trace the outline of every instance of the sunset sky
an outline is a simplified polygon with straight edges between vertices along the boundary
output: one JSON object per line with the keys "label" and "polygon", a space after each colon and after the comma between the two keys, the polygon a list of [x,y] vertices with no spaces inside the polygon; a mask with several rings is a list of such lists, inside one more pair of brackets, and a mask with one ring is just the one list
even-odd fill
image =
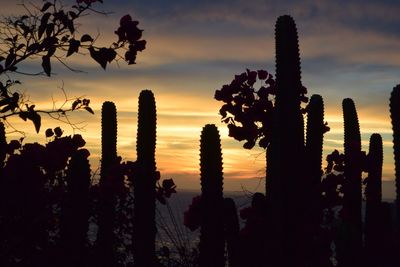
{"label": "sunset sky", "polygon": [[[263,69],[275,73],[274,25],[277,17],[284,14],[292,14],[298,27],[302,68],[302,82],[308,89],[309,95],[318,94],[323,96],[325,104],[325,118],[332,130],[325,135],[324,144],[325,155],[335,149],[343,150],[343,124],[341,103],[343,98],[350,97],[355,101],[360,122],[363,149],[368,150],[369,135],[376,132],[382,135],[384,143],[384,157],[383,180],[393,180],[394,172],[391,128],[388,103],[391,90],[400,80],[400,4],[397,0],[375,1],[320,1],[202,0],[148,0],[144,1],[122,0],[104,0],[104,4],[95,5],[100,9],[114,12],[109,16],[91,15],[83,18],[80,33],[100,34],[99,42],[110,43],[116,39],[114,32],[122,16],[128,14],[140,22],[139,28],[144,29],[143,37],[147,42],[146,50],[139,54],[136,65],[127,66],[124,62],[112,65],[105,71],[87,56],[74,56],[68,61],[71,66],[87,73],[73,73],[60,66],[54,66],[54,74],[51,78],[18,76],[23,83],[19,90],[25,90],[38,107],[51,107],[52,97],[61,103],[64,97],[59,89],[63,84],[69,97],[85,96],[90,99],[95,115],[83,112],[72,113],[71,118],[75,123],[84,121],[84,130],[80,132],[87,142],[87,147],[91,152],[91,162],[94,170],[98,165],[100,149],[100,108],[103,101],[114,101],[118,111],[118,151],[124,160],[135,160],[136,124],[139,92],[143,89],[151,89],[156,97],[158,117],[157,126],[157,166],[164,178],[173,177],[179,188],[199,189],[199,138],[202,127],[208,123],[215,123],[221,131],[226,190],[240,190],[241,183],[250,191],[257,190],[257,178],[265,177],[265,155],[261,149],[245,150],[240,143],[228,137],[226,126],[221,123],[218,113],[221,103],[213,99],[214,92],[247,68],[254,70]],[[27,132],[29,141],[45,142],[44,128],[61,126],[67,134],[72,134],[71,128],[56,121],[43,118],[42,132],[38,135],[34,134],[33,125],[19,121],[13,122],[16,127]],[[22,8],[15,5],[21,1],[0,0],[3,15],[22,13]],[[40,70],[40,60],[23,65],[24,70]],[[385,197],[392,196],[394,189],[385,190]],[[72,5],[74,0],[64,0],[65,5]],[[264,191],[264,181],[261,180],[260,191]]]}

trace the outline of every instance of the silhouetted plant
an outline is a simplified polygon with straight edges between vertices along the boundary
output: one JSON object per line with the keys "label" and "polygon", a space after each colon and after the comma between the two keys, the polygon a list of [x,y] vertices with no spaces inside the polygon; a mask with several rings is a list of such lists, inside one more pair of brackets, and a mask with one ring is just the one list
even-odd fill
{"label": "silhouetted plant", "polygon": [[1,178],[2,169],[3,169],[6,157],[7,149],[7,143],[6,138],[5,127],[3,123],[1,121],[0,123],[0,176]]}
{"label": "silhouetted plant", "polygon": [[155,237],[156,231],[155,218],[156,182],[157,178],[155,158],[156,138],[156,106],[153,93],[149,90],[144,90],[140,92],[139,101],[137,141],[136,147],[137,151],[136,171],[133,179],[134,199],[133,237],[133,247],[134,263],[136,267],[154,266],[156,261],[155,252]]}
{"label": "silhouetted plant", "polygon": [[46,131],[47,135],[56,133],[55,138],[44,146],[36,143],[22,145],[22,141],[12,140],[7,146],[7,158],[0,184],[0,208],[1,234],[0,245],[1,249],[0,262],[2,266],[43,266],[46,262],[52,265],[56,256],[52,251],[55,247],[59,226],[56,219],[60,216],[58,212],[65,187],[65,170],[68,160],[76,150],[86,144],[80,135],[61,137],[62,131],[58,128]]}
{"label": "silhouetted plant", "polygon": [[101,145],[101,164],[99,188],[98,228],[96,244],[98,263],[102,266],[112,266],[117,260],[115,249],[116,247],[116,238],[114,233],[116,224],[116,213],[117,197],[124,187],[124,177],[119,168],[120,161],[117,157],[117,117],[115,104],[111,102],[107,101],[102,104],[101,130],[102,128]]}
{"label": "silhouetted plant", "polygon": [[395,165],[395,169],[396,199],[396,210],[398,218],[400,218],[400,84],[393,88],[390,99],[390,113],[393,132],[393,143],[394,153]]}
{"label": "silhouetted plant", "polygon": [[224,237],[224,231],[223,210],[223,175],[222,156],[219,133],[216,125],[208,124],[202,130],[200,142],[200,176],[202,196],[201,197],[201,230],[199,248],[199,267],[221,267],[225,266],[224,250],[225,246]]}
{"label": "silhouetted plant", "polygon": [[382,244],[381,240],[383,224],[381,224],[382,220],[381,208],[382,202],[382,172],[383,156],[382,137],[378,134],[371,134],[369,146],[369,152],[367,156],[367,168],[368,176],[364,181],[366,184],[365,190],[366,202],[365,225],[365,245],[367,254],[367,262],[373,266],[378,266],[382,256],[380,248],[381,248]]}
{"label": "silhouetted plant", "polygon": [[241,250],[240,254],[243,256],[240,259],[241,266],[247,266],[251,267],[262,266],[265,264],[265,244],[267,236],[267,230],[265,226],[267,223],[267,203],[265,195],[261,193],[257,192],[252,197],[251,206],[240,210],[240,215],[241,219],[246,220],[245,225],[240,231],[240,246]]}
{"label": "silhouetted plant", "polygon": [[62,266],[83,266],[87,255],[87,243],[89,212],[89,190],[91,175],[90,165],[88,160],[89,152],[85,149],[81,149],[74,152],[69,162],[66,177],[67,190],[62,208],[62,213],[60,231],[61,247],[63,251],[63,256],[58,264]]}
{"label": "silhouetted plant", "polygon": [[242,251],[240,247],[239,238],[239,233],[240,229],[237,209],[234,200],[231,198],[224,198],[224,231],[227,249],[229,266],[232,267],[239,267],[243,265],[241,265],[242,255]]}
{"label": "silhouetted plant", "polygon": [[362,244],[362,230],[361,207],[362,194],[361,191],[361,181],[362,169],[364,165],[363,161],[365,160],[361,151],[361,141],[359,124],[356,109],[353,100],[347,97],[343,102],[344,132],[344,174],[345,178],[344,183],[343,212],[345,214],[344,226],[348,232],[346,239],[347,239],[346,248],[342,248],[343,255],[341,255],[341,263],[344,266],[352,266],[360,260],[360,255]]}
{"label": "silhouetted plant", "polygon": [[294,20],[290,16],[286,15],[277,19],[275,31],[276,45],[276,94],[272,136],[270,145],[267,151],[267,197],[270,201],[269,220],[271,233],[268,237],[270,241],[269,248],[271,264],[275,266],[296,266],[305,263],[306,252],[308,243],[304,234],[304,219],[306,202],[301,194],[310,190],[303,185],[306,178],[304,172],[292,171],[303,169],[305,165],[303,161],[305,156],[304,143],[304,132],[301,102],[307,102],[306,91],[301,82],[300,58],[297,31]]}
{"label": "silhouetted plant", "polygon": [[[40,112],[68,123],[65,118],[66,112],[78,109],[84,109],[93,113],[88,101],[79,98],[71,99],[66,98],[64,103],[59,108],[55,107],[51,110],[37,110],[34,104],[30,103],[24,95],[13,89],[13,85],[21,83],[11,78],[10,74],[46,75],[51,77],[52,69],[51,63],[54,59],[73,71],[77,71],[66,64],[68,57],[86,50],[92,59],[101,65],[104,70],[110,62],[122,59],[129,64],[134,64],[137,52],[145,50],[146,40],[141,40],[142,32],[137,26],[138,22],[132,20],[131,16],[127,15],[121,18],[119,28],[114,32],[119,38],[107,47],[98,47],[97,38],[93,38],[87,33],[78,34],[77,30],[79,18],[90,13],[101,14],[107,14],[94,8],[97,2],[102,3],[102,0],[84,1],[78,1],[69,8],[64,5],[61,0],[54,1],[42,1],[36,5],[26,5],[22,3],[26,13],[22,15],[6,17],[0,21],[0,42],[2,46],[2,52],[0,56],[0,75],[5,78],[0,81],[0,119],[5,119],[10,116],[18,115],[22,119],[32,121],[38,133],[41,125],[41,119]],[[42,70],[37,73],[28,73],[20,72],[19,68],[25,60],[41,58],[41,66]],[[72,102],[71,108],[65,108],[68,102]]]}
{"label": "silhouetted plant", "polygon": [[[222,121],[227,124],[229,131],[229,136],[239,141],[245,140],[243,147],[247,149],[252,149],[258,140],[259,146],[263,148],[267,147],[270,141],[272,128],[272,119],[274,107],[274,102],[276,90],[273,76],[264,70],[253,71],[247,70],[239,75],[235,75],[234,80],[229,84],[224,85],[220,90],[216,90],[214,98],[225,103],[221,108],[219,112],[222,117]],[[260,89],[256,89],[255,85],[258,79],[261,83]]]}

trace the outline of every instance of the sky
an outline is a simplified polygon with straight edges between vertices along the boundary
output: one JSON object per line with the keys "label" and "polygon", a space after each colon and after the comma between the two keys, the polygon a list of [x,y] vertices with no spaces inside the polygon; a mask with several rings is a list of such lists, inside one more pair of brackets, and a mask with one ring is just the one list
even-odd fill
{"label": "sky", "polygon": [[[225,190],[235,190],[264,191],[265,163],[265,154],[262,149],[245,150],[240,143],[228,137],[227,128],[221,121],[218,113],[221,103],[213,99],[215,90],[230,82],[234,76],[248,69],[254,70],[263,69],[275,74],[274,24],[279,15],[289,14],[295,19],[299,35],[302,76],[302,82],[308,89],[309,95],[321,94],[325,104],[325,119],[332,129],[324,137],[324,156],[335,149],[343,150],[343,123],[341,103],[344,98],[352,98],[356,104],[361,129],[363,150],[367,151],[370,134],[377,132],[382,135],[384,147],[383,180],[393,182],[394,170],[389,104],[390,92],[395,85],[400,83],[400,3],[393,1],[322,1],[202,0],[149,0],[143,1],[121,0],[104,0],[104,4],[95,5],[98,9],[113,12],[106,16],[95,14],[84,17],[81,21],[80,33],[99,34],[99,42],[109,43],[116,38],[114,31],[123,15],[130,14],[134,20],[138,20],[147,44],[146,50],[138,54],[137,65],[113,64],[105,71],[87,56],[72,56],[67,64],[85,73],[75,73],[55,64],[53,77],[18,77],[23,83],[21,87],[39,107],[52,107],[52,98],[62,104],[63,96],[60,87],[64,88],[69,97],[85,96],[90,99],[95,115],[82,112],[74,112],[70,119],[84,128],[76,133],[82,134],[90,151],[92,168],[96,169],[99,163],[100,145],[100,109],[103,101],[114,101],[118,111],[118,151],[124,160],[135,160],[136,127],[138,106],[137,99],[141,90],[150,89],[154,92],[157,104],[157,140],[156,159],[162,178],[173,178],[180,189],[199,189],[199,140],[201,129],[205,124],[212,123],[217,125],[221,133],[224,168]],[[13,120],[14,126],[27,132],[27,141],[45,142],[44,128],[61,126],[67,135],[73,132],[69,126],[43,117],[42,132],[36,135],[31,124]],[[3,15],[19,14],[23,11],[16,1],[0,0]],[[383,197],[393,197],[394,189],[391,182],[386,182]],[[24,68],[40,70],[40,61],[27,62]],[[66,6],[74,4],[74,0],[64,0]]]}

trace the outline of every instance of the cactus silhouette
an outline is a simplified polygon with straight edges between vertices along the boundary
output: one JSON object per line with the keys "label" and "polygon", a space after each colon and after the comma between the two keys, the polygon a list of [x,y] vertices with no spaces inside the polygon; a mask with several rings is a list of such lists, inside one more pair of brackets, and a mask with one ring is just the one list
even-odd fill
{"label": "cactus silhouette", "polygon": [[133,181],[134,195],[133,239],[133,254],[136,267],[141,267],[154,266],[156,258],[155,255],[155,236],[156,232],[155,217],[155,201],[156,171],[155,153],[156,143],[156,106],[153,93],[149,90],[143,90],[140,94],[139,99],[138,118],[137,141],[136,150],[137,148],[137,171]]}
{"label": "cactus silhouette", "polygon": [[67,187],[67,191],[62,210],[62,216],[60,230],[61,246],[64,252],[64,256],[59,264],[62,266],[81,266],[85,260],[89,213],[89,190],[91,174],[89,162],[87,158],[89,154],[86,149],[82,149],[75,152],[70,159],[66,175]]}
{"label": "cactus silhouette", "polygon": [[[304,194],[307,199],[308,213],[306,217],[309,221],[307,231],[308,231],[308,235],[314,237],[308,241],[314,240],[318,232],[321,216],[322,209],[321,196],[322,159],[323,149],[323,135],[326,129],[324,122],[324,106],[322,97],[319,95],[312,95],[309,103],[307,107],[307,115],[306,142],[305,150],[307,162],[307,171],[309,175],[308,180],[303,181],[308,188],[308,194]],[[312,246],[312,251],[316,251],[320,246],[314,242],[310,242],[310,246]],[[310,259],[316,259],[316,258],[309,254]],[[316,264],[314,260],[311,261]]]}
{"label": "cactus silhouette", "polygon": [[343,214],[346,214],[346,225],[349,230],[347,247],[341,257],[344,266],[352,266],[360,260],[360,252],[362,244],[362,235],[361,202],[362,198],[361,185],[362,161],[360,129],[355,105],[352,99],[347,98],[343,100],[344,134],[344,160],[345,164],[344,173],[345,177],[343,203]]}
{"label": "cactus silhouette", "polygon": [[381,227],[386,227],[381,223],[382,217],[381,211],[382,193],[382,174],[383,154],[382,139],[380,135],[375,133],[370,136],[369,153],[367,159],[367,165],[366,163],[368,174],[365,191],[366,199],[365,230],[365,241],[368,258],[369,263],[374,263],[370,266],[378,266],[381,256],[380,249],[382,245],[381,240]]}
{"label": "cactus silhouette", "polygon": [[301,79],[300,61],[297,30],[294,20],[290,16],[286,15],[277,19],[275,32],[276,44],[276,93],[274,123],[270,145],[267,150],[267,196],[270,203],[269,226],[271,232],[268,237],[270,244],[268,250],[270,254],[268,258],[273,266],[298,266],[299,261],[305,254],[302,250],[306,248],[297,244],[302,238],[300,229],[303,222],[304,208],[302,203],[303,199],[300,195],[304,192],[303,185],[302,172],[292,171],[303,169],[302,161],[304,157],[304,137],[303,118],[301,113],[300,104],[304,94]]}
{"label": "cactus silhouette", "polygon": [[240,258],[241,253],[239,245],[239,232],[240,228],[237,210],[234,200],[231,198],[224,198],[224,218],[225,238],[227,247],[229,267],[237,267],[242,266],[240,261],[241,257]]}
{"label": "cactus silhouette", "polygon": [[109,101],[103,102],[102,109],[101,122],[102,128],[101,143],[102,147],[101,156],[101,177],[100,183],[106,183],[105,179],[106,179],[109,168],[115,163],[117,156],[117,115],[116,108],[114,103]]}
{"label": "cactus silhouette", "polygon": [[98,222],[99,227],[97,235],[97,253],[98,257],[97,261],[100,266],[111,266],[116,261],[114,248],[116,239],[114,234],[115,222],[116,189],[122,181],[112,171],[113,167],[117,162],[117,117],[115,104],[106,100],[102,106],[101,126],[102,130],[101,143],[101,163],[100,180],[99,184],[100,188],[100,192]]}
{"label": "cactus silhouette", "polygon": [[6,157],[6,153],[7,143],[5,133],[5,127],[3,123],[1,121],[0,124],[0,174],[1,176],[2,169],[4,166],[4,162]]}
{"label": "cactus silhouette", "polygon": [[393,88],[390,99],[390,108],[391,120],[393,132],[393,146],[394,150],[395,168],[395,173],[396,195],[396,205],[397,215],[400,219],[400,84]]}
{"label": "cactus silhouette", "polygon": [[200,171],[201,177],[202,205],[201,228],[199,251],[199,267],[225,267],[224,250],[224,227],[222,213],[223,215],[223,176],[222,157],[219,132],[215,125],[208,124],[202,129],[200,144]]}

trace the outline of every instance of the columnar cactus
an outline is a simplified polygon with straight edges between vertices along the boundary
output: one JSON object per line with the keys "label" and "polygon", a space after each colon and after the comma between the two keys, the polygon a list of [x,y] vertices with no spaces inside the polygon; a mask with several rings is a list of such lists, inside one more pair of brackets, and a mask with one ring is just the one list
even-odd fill
{"label": "columnar cactus", "polygon": [[397,215],[400,219],[400,84],[393,88],[390,99],[390,110],[391,118],[393,133],[393,143],[394,153],[395,165],[395,169],[396,199],[396,205]]}
{"label": "columnar cactus", "polygon": [[201,177],[202,205],[201,228],[200,243],[199,248],[200,252],[199,259],[199,267],[225,267],[224,250],[224,227],[222,214],[223,212],[223,176],[222,157],[219,133],[215,125],[208,124],[202,129],[200,144],[200,171]]}
{"label": "columnar cactus", "polygon": [[352,99],[347,98],[343,100],[344,132],[344,137],[345,167],[344,174],[345,178],[343,204],[343,213],[346,218],[346,226],[349,230],[347,249],[342,257],[342,260],[345,266],[350,266],[359,260],[359,255],[362,245],[362,230],[361,207],[362,196],[361,187],[361,177],[363,164],[362,161],[360,129],[355,105]]}
{"label": "columnar cactus", "polygon": [[113,167],[117,162],[117,116],[115,104],[108,101],[103,103],[102,110],[101,124],[102,128],[101,145],[102,150],[101,161],[100,180],[99,184],[100,188],[99,210],[98,221],[99,229],[97,235],[97,244],[98,263],[102,266],[108,266],[115,262],[115,253],[114,248],[116,239],[114,234],[115,222],[116,188],[118,188],[123,181],[117,177],[118,175],[112,172]]}
{"label": "columnar cactus", "polygon": [[379,260],[382,255],[379,255],[378,251],[380,251],[381,243],[382,227],[387,227],[381,224],[382,217],[381,213],[382,191],[382,174],[383,154],[382,139],[380,135],[375,133],[370,136],[369,151],[366,165],[368,173],[367,182],[365,192],[366,197],[365,232],[365,241],[368,254],[368,258],[374,262],[374,264],[379,265]]}
{"label": "columnar cactus", "polygon": [[137,151],[137,171],[133,181],[134,195],[133,239],[133,252],[135,267],[141,267],[154,266],[156,258],[155,255],[155,237],[156,233],[155,216],[155,206],[156,166],[155,158],[156,138],[156,106],[153,93],[149,90],[144,90],[140,93],[139,100],[137,143],[136,147]]}
{"label": "columnar cactus", "polygon": [[60,230],[62,248],[65,256],[61,259],[60,265],[67,266],[82,266],[85,259],[85,248],[87,239],[89,212],[89,191],[91,172],[88,159],[89,153],[86,149],[82,149],[75,152],[69,161],[66,180],[67,180],[67,192],[62,209],[61,232]]}
{"label": "columnar cactus", "polygon": [[115,163],[117,156],[117,115],[116,108],[114,103],[109,101],[103,102],[102,109],[101,123],[102,127],[101,144],[102,149],[101,153],[101,174],[100,183],[105,183],[104,179],[106,179],[107,173],[109,168]]}
{"label": "columnar cactus", "polygon": [[304,93],[301,81],[300,61],[297,30],[294,20],[290,16],[286,15],[278,18],[275,31],[276,45],[276,91],[275,114],[272,137],[267,157],[267,196],[270,203],[270,234],[269,258],[272,266],[298,266],[299,258],[306,254],[302,251],[305,247],[297,244],[304,238],[300,238],[304,212],[303,197],[299,195],[303,194],[302,188],[304,180],[302,176],[304,153],[304,136],[303,119],[300,107],[301,97]]}
{"label": "columnar cactus", "polygon": [[1,121],[0,123],[0,169],[2,169],[4,165],[5,157],[6,159],[6,149],[7,145],[5,133],[5,128],[3,123]]}
{"label": "columnar cactus", "polygon": [[227,247],[229,267],[237,267],[241,266],[240,260],[241,253],[239,245],[239,232],[240,228],[237,210],[234,200],[231,198],[224,198],[224,218],[225,238]]}

